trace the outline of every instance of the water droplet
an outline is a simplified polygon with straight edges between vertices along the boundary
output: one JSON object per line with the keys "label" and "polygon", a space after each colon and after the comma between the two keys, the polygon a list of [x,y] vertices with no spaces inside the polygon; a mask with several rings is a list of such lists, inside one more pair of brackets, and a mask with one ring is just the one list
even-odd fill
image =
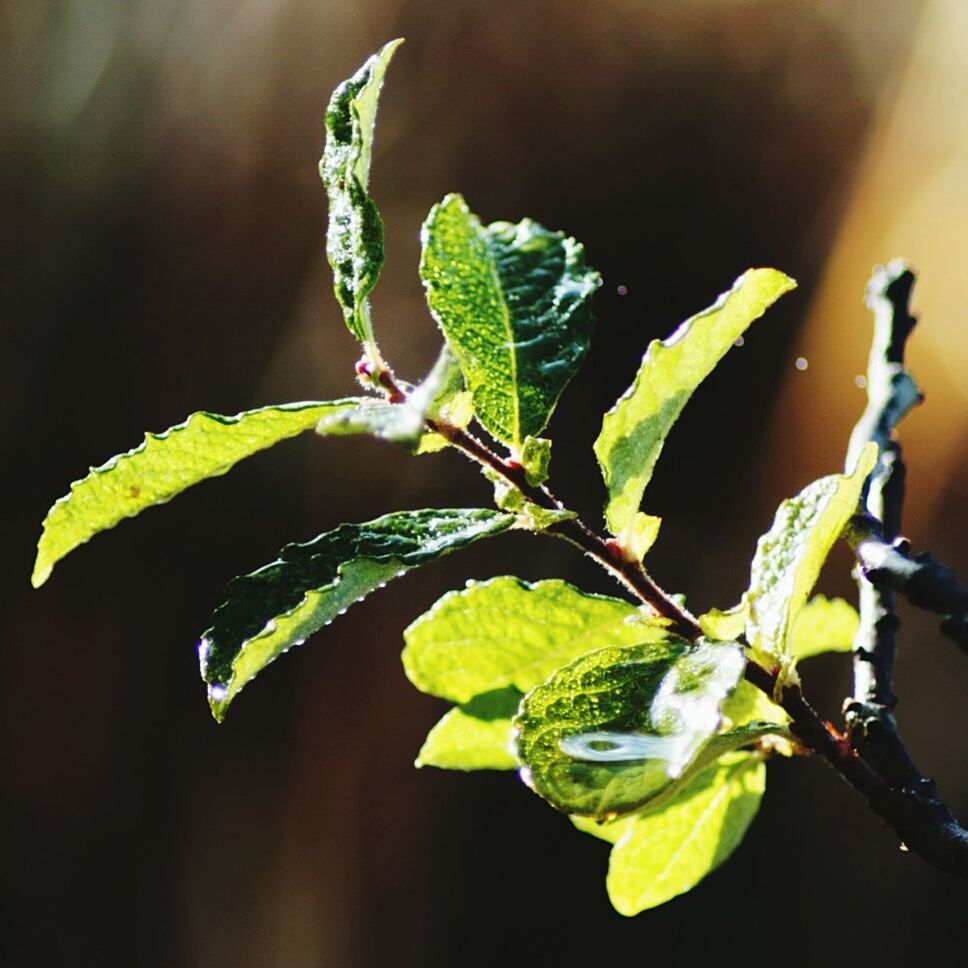
{"label": "water droplet", "polygon": [[808,360],[804,357],[801,356],[796,359],[794,364],[796,368],[800,371],[804,371],[808,369],[809,364]]}
{"label": "water droplet", "polygon": [[856,386],[861,389],[866,388],[867,384],[867,379],[865,375],[861,374],[856,376],[854,381]]}
{"label": "water droplet", "polygon": [[209,638],[203,637],[199,642],[197,648],[200,672],[203,678],[205,678],[209,654],[213,643]]}
{"label": "water droplet", "polygon": [[227,694],[227,687],[222,684],[213,684],[209,686],[208,693],[210,700],[214,702],[220,702],[224,700]]}
{"label": "water droplet", "polygon": [[617,288],[618,295],[623,296],[627,295],[628,290],[625,285],[619,285]]}
{"label": "water droplet", "polygon": [[742,335],[737,337],[734,342],[734,346],[738,347],[742,347],[745,343],[745,339]]}
{"label": "water droplet", "polygon": [[559,748],[567,755],[577,759],[596,762],[617,762],[656,759],[661,759],[675,762],[681,758],[685,747],[690,743],[690,734],[680,733],[671,735],[637,734],[597,731],[564,738],[559,741]]}

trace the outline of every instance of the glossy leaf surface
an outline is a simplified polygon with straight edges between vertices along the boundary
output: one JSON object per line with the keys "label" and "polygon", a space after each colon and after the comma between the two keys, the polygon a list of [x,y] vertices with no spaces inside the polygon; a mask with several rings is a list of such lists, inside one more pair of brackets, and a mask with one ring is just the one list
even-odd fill
{"label": "glossy leaf surface", "polygon": [[638,810],[676,781],[720,726],[722,701],[735,687],[746,664],[740,648],[734,644],[693,644],[671,638],[662,642],[623,648],[606,648],[575,660],[526,695],[516,720],[516,754],[525,767],[521,776],[540,795],[562,811],[585,816],[605,817]]}
{"label": "glossy leaf surface", "polygon": [[435,560],[474,541],[507,530],[515,520],[509,515],[482,509],[455,509],[396,512],[363,524],[345,524],[307,543],[286,545],[277,561],[229,583],[226,600],[213,614],[211,628],[205,632],[199,648],[202,675],[208,686],[209,700],[214,716],[221,721],[229,704],[248,681],[276,657],[304,639],[371,592],[413,568]]}
{"label": "glossy leaf surface", "polygon": [[714,305],[683,323],[667,340],[651,342],[632,385],[604,417],[602,429],[594,447],[609,494],[605,515],[609,529],[617,536],[628,524],[638,509],[669,431],[697,387],[705,379],[743,332],[780,296],[795,286],[794,280],[773,269],[751,269],[738,279],[730,291],[722,294]]}
{"label": "glossy leaf surface", "polygon": [[333,271],[335,292],[349,330],[375,359],[379,359],[372,332],[367,297],[375,286],[385,260],[383,226],[377,207],[367,192],[377,104],[385,72],[393,53],[402,41],[394,40],[370,57],[357,73],[336,88],[329,103],[325,116],[326,142],[319,169],[329,200],[329,217],[327,235],[327,256]]}
{"label": "glossy leaf surface", "polygon": [[159,434],[148,433],[141,445],[91,470],[87,476],[71,485],[70,492],[51,507],[44,521],[32,578],[34,588],[45,583],[57,561],[98,533],[154,505],[163,503],[200,481],[224,474],[242,459],[311,428],[325,415],[340,412],[356,405],[357,398],[327,402],[298,403],[257,409],[230,416],[201,412]]}
{"label": "glossy leaf surface", "polygon": [[582,246],[561,234],[549,231],[529,219],[514,225],[502,221],[483,227],[459,195],[450,195],[432,209],[422,231],[421,274],[433,314],[460,363],[473,398],[477,418],[494,436],[519,450],[526,436],[537,436],[547,423],[558,397],[579,366],[587,350],[591,334],[590,298],[600,282],[597,274],[586,266]]}

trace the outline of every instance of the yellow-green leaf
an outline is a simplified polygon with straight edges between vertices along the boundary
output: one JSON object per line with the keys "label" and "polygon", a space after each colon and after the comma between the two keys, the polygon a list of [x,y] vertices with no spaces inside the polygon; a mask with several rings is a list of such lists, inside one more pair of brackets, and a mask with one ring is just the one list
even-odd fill
{"label": "yellow-green leaf", "polygon": [[743,599],[749,608],[747,636],[756,656],[765,664],[778,663],[787,671],[793,662],[791,630],[807,599],[830,549],[857,508],[864,481],[876,462],[878,448],[872,443],[863,450],[852,473],[848,475],[832,475],[813,482],[796,496],[781,503],[770,530],[759,539],[751,568],[750,586]]}
{"label": "yellow-green leaf", "polygon": [[683,323],[667,340],[651,342],[632,385],[604,417],[602,429],[594,447],[609,494],[605,515],[609,529],[616,535],[622,532],[638,509],[667,436],[690,397],[747,327],[784,293],[796,286],[794,280],[774,269],[751,269],[738,279],[730,291],[721,295],[714,305]]}
{"label": "yellow-green leaf", "polygon": [[512,686],[477,696],[467,703],[450,709],[428,734],[416,761],[417,767],[430,766],[445,769],[470,771],[487,769],[498,770],[516,769],[519,765],[511,750],[513,735],[512,720],[523,694]]}
{"label": "yellow-green leaf", "polygon": [[530,584],[508,575],[483,582],[469,581],[465,589],[448,593],[404,631],[405,645],[402,657],[406,674],[419,690],[463,703],[482,693],[512,685],[523,693],[544,681],[552,672],[579,656],[608,645],[634,645],[667,637],[664,622],[650,620],[638,608],[620,599],[586,593],[558,578]]}
{"label": "yellow-green leaf", "polygon": [[327,402],[296,403],[257,409],[230,416],[201,412],[159,434],[148,433],[141,445],[91,470],[86,477],[72,484],[69,493],[53,504],[44,521],[32,578],[34,588],[44,584],[57,561],[93,536],[154,505],[164,503],[197,482],[223,474],[241,460],[280,441],[313,428],[323,416],[354,407],[359,401],[354,398]]}
{"label": "yellow-green leaf", "polygon": [[606,884],[611,902],[620,914],[631,916],[655,907],[691,889],[726,860],[741,841],[757,811],[765,789],[765,766],[757,756],[745,753],[734,753],[726,756],[698,776],[660,809],[630,817],[617,832],[619,836],[611,852]]}
{"label": "yellow-green leaf", "polygon": [[790,649],[793,659],[798,660],[829,652],[851,652],[860,621],[856,609],[842,598],[827,599],[824,595],[817,595],[809,601],[800,613],[793,625]]}

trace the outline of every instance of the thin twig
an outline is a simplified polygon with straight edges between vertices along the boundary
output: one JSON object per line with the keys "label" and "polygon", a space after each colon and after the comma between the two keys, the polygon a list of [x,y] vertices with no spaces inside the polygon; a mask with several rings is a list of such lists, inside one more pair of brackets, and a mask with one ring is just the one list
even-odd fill
{"label": "thin twig", "polygon": [[[654,582],[639,561],[628,559],[617,544],[596,534],[576,517],[557,521],[544,529],[544,533],[567,541],[579,548],[621,582],[632,594],[670,622],[670,630],[692,641],[700,637],[702,632],[695,617]],[[545,510],[564,511],[566,507],[544,486],[535,486],[528,481],[525,468],[517,461],[502,458],[469,432],[445,421],[427,418],[425,422],[428,430],[445,438],[450,444],[518,489],[527,501]],[[362,360],[357,373],[380,390],[389,404],[405,403],[409,395],[386,366],[376,371]]]}
{"label": "thin twig", "polygon": [[[660,616],[669,620],[671,630],[691,640],[697,639],[702,633],[694,616],[662,590],[646,572],[640,562],[627,559],[615,544],[596,534],[576,517],[556,522],[545,529],[545,533],[568,541],[579,548],[615,577],[638,598],[647,604]],[[534,486],[528,482],[524,467],[515,461],[503,459],[470,433],[450,425],[428,420],[428,428],[445,437],[452,445],[520,490],[525,499],[543,509],[558,511],[565,510],[564,505],[544,486]]]}

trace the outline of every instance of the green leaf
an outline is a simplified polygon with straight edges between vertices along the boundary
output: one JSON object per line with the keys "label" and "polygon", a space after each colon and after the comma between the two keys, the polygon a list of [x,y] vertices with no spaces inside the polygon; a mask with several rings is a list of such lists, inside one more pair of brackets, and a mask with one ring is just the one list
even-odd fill
{"label": "green leaf", "polygon": [[483,582],[469,582],[464,590],[449,592],[404,631],[403,665],[408,678],[420,690],[459,702],[467,702],[477,695],[512,685],[523,693],[544,681],[551,673],[577,657],[609,645],[634,645],[667,637],[663,622],[650,619],[634,606],[620,599],[588,594],[557,578],[532,584],[507,576]]}
{"label": "green leaf", "polygon": [[521,777],[540,795],[564,812],[605,818],[637,810],[675,783],[721,725],[721,702],[736,687],[746,662],[738,644],[690,643],[673,638],[663,642],[622,648],[605,648],[577,659],[526,695],[516,720],[516,754],[525,767]]}
{"label": "green leaf", "polygon": [[628,819],[618,831],[619,837],[611,852],[606,887],[613,905],[620,914],[630,916],[659,905],[691,889],[726,860],[741,841],[756,814],[765,789],[765,765],[757,756],[734,752],[697,776],[660,810],[646,812]]}
{"label": "green leaf", "polygon": [[363,345],[366,353],[376,362],[380,360],[372,330],[367,297],[376,284],[384,262],[383,226],[377,207],[367,192],[377,104],[386,68],[401,40],[395,40],[386,45],[334,91],[326,112],[326,142],[319,169],[329,200],[329,217],[327,235],[327,256],[334,273],[335,292],[350,331]]}
{"label": "green leaf", "polygon": [[793,659],[800,660],[828,652],[851,652],[860,621],[856,609],[842,598],[827,599],[824,595],[817,595],[809,601],[797,617],[793,625],[790,649]]}
{"label": "green leaf", "polygon": [[775,724],[781,728],[789,722],[789,717],[781,707],[772,702],[768,696],[750,683],[744,680],[739,683],[735,691],[726,699],[721,708],[724,719],[734,728],[741,728],[753,723],[764,723]]}
{"label": "green leaf", "polygon": [[589,346],[592,324],[588,303],[599,282],[598,274],[586,266],[582,246],[560,233],[550,232],[529,219],[514,225],[500,221],[484,228],[459,195],[449,195],[432,209],[422,229],[421,273],[431,311],[457,357],[474,400],[476,416],[493,435],[519,452],[526,436],[537,436],[547,423],[558,398],[578,368]]}
{"label": "green leaf", "polygon": [[523,442],[520,455],[520,459],[524,469],[527,483],[535,488],[541,485],[548,479],[552,444],[550,439],[528,436]]}
{"label": "green leaf", "polygon": [[661,525],[661,518],[641,512],[636,512],[629,520],[618,537],[619,542],[629,557],[633,560],[641,562],[657,539]]}
{"label": "green leaf", "polygon": [[477,695],[469,702],[448,711],[429,733],[418,755],[416,765],[466,771],[486,769],[502,770],[515,769],[519,766],[511,751],[513,732],[511,719],[515,714],[523,694],[513,686]]}
{"label": "green leaf", "polygon": [[611,533],[618,535],[636,512],[669,432],[693,393],[738,338],[775,300],[795,286],[794,280],[773,269],[751,269],[738,279],[730,291],[722,294],[714,305],[685,322],[666,340],[651,342],[632,385],[604,417],[601,433],[594,446],[609,494],[605,515]]}
{"label": "green leaf", "polygon": [[483,509],[399,511],[362,524],[345,524],[304,544],[290,544],[283,549],[278,560],[248,575],[238,577],[228,584],[226,601],[212,615],[212,626],[205,632],[199,647],[200,665],[213,713],[220,722],[232,700],[250,679],[276,657],[302,641],[366,595],[413,568],[435,560],[474,541],[507,530],[515,521],[511,516]]}
{"label": "green leaf", "polygon": [[780,663],[785,675],[792,674],[791,630],[806,601],[832,545],[856,510],[864,482],[877,460],[877,447],[873,443],[864,448],[851,475],[832,475],[813,482],[796,496],[780,503],[771,529],[759,539],[751,568],[750,586],[743,599],[749,608],[746,637],[762,664]]}
{"label": "green leaf", "polygon": [[745,602],[741,603],[726,611],[713,608],[705,614],[699,617],[698,623],[703,633],[706,637],[716,641],[734,641],[744,633],[748,616],[748,609]]}
{"label": "green leaf", "polygon": [[317,432],[324,435],[343,435],[365,433],[400,444],[411,449],[416,449],[424,437],[429,435],[426,430],[426,420],[433,410],[437,414],[455,398],[462,385],[459,366],[452,353],[445,346],[427,377],[420,385],[410,391],[402,402],[394,403],[368,398],[361,399],[358,405],[326,415],[317,425]]}
{"label": "green leaf", "polygon": [[224,474],[242,459],[313,427],[325,415],[352,407],[358,402],[357,398],[325,402],[299,403],[256,409],[228,417],[200,411],[160,434],[148,433],[141,445],[91,470],[86,477],[73,483],[68,494],[56,501],[45,518],[32,578],[34,588],[44,584],[57,561],[98,533],[154,505],[163,503],[200,481]]}

